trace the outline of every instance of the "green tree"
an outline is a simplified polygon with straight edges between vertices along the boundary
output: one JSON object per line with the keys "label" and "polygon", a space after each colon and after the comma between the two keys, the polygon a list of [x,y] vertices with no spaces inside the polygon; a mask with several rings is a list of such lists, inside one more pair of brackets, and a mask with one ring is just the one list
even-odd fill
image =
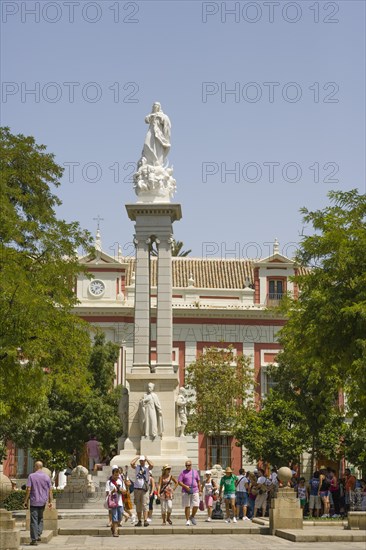
{"label": "green tree", "polygon": [[284,350],[279,357],[280,368],[291,374],[292,384],[300,389],[307,372],[313,381],[314,390],[317,382],[319,391],[332,387],[335,394],[340,388],[347,393],[347,414],[355,414],[366,420],[366,199],[366,195],[361,195],[355,190],[347,192],[333,191],[328,194],[332,204],[321,210],[313,212],[303,208],[304,222],[313,226],[315,233],[303,238],[298,255],[298,264],[310,266],[310,270],[294,278],[301,291],[298,300],[287,301],[288,321],[281,331],[280,340]]}
{"label": "green tree", "polygon": [[[173,239],[172,246],[172,256],[175,257],[186,257],[191,253],[191,249],[187,250],[186,251],[182,250],[184,243],[178,240]],[[158,252],[156,248],[152,244],[150,249],[152,257],[153,256],[157,256]]]}
{"label": "green tree", "polygon": [[196,359],[196,361],[190,364],[186,371],[186,386],[190,394],[188,422],[186,431],[193,434],[202,433],[208,436],[212,435],[219,436],[224,432],[231,434],[239,419],[243,405],[243,401],[248,395],[253,385],[252,371],[250,369],[250,359],[242,355],[234,355],[233,349],[224,350],[212,347],[208,349]]}
{"label": "green tree", "polygon": [[242,417],[234,429],[234,434],[239,444],[244,446],[248,457],[251,462],[256,462],[260,459],[278,467],[287,465],[292,461],[298,462],[300,456],[309,446],[309,432],[306,426],[304,417],[298,410],[294,401],[284,398],[275,390],[271,390],[261,404],[261,408],[258,412],[253,407],[243,411]]}
{"label": "green tree", "polygon": [[115,377],[114,365],[117,361],[119,353],[119,346],[110,341],[106,342],[106,338],[104,332],[98,331],[94,337],[94,343],[89,361],[88,368],[92,376],[93,382],[93,387],[96,392],[103,395],[111,391]]}
{"label": "green tree", "polygon": [[121,386],[114,388],[114,364],[118,357],[119,346],[111,342],[106,342],[104,333],[98,331],[94,338],[94,344],[90,356],[88,367],[91,389],[87,395],[80,395],[76,394],[71,398],[54,387],[48,398],[48,403],[37,420],[32,446],[56,453],[61,451],[68,452],[74,448],[81,449],[85,441],[89,439],[90,434],[95,433],[105,449],[116,446],[118,436],[122,434],[122,427],[118,412],[118,407],[121,396]]}
{"label": "green tree", "polygon": [[82,230],[76,222],[68,223],[56,217],[55,209],[62,203],[51,191],[50,186],[59,186],[63,169],[55,163],[53,155],[46,152],[46,146],[36,144],[34,138],[11,134],[9,128],[0,128],[0,171],[1,175],[0,198],[1,211],[0,240],[0,428],[2,443],[9,439],[15,440],[21,430],[20,425],[28,425],[34,414],[46,404],[47,395],[55,387],[66,396],[84,395],[88,392],[87,366],[90,350],[90,341],[87,324],[74,315],[72,311],[77,302],[72,284],[80,270],[75,250],[80,246],[88,250],[91,241],[88,233]]}
{"label": "green tree", "polygon": [[351,423],[347,426],[343,442],[344,446],[344,454],[347,460],[361,469],[363,477],[364,479],[366,475],[366,426],[364,421],[356,416]]}

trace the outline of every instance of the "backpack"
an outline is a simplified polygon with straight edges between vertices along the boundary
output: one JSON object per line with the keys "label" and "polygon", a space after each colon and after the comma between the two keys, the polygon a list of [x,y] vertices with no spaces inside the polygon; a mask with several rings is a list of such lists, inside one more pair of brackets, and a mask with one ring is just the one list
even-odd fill
{"label": "backpack", "polygon": [[217,500],[214,508],[213,508],[211,516],[212,520],[218,519],[220,520],[224,519],[224,514],[221,508],[220,502],[218,501]]}
{"label": "backpack", "polygon": [[330,481],[326,478],[322,481],[322,486],[324,489],[325,490],[329,490],[331,485]]}

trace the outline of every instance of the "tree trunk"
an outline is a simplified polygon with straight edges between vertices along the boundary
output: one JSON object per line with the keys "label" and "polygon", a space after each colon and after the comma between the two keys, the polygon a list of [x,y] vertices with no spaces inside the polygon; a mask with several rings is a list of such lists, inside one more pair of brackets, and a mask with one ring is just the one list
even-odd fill
{"label": "tree trunk", "polygon": [[314,467],[315,449],[315,438],[313,434],[312,441],[311,458],[311,460],[310,464],[311,470],[310,475],[312,476],[314,471]]}

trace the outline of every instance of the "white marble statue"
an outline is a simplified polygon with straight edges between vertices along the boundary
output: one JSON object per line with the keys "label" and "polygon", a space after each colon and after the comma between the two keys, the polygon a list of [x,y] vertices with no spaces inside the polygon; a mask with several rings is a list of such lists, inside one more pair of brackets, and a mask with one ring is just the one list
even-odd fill
{"label": "white marble statue", "polygon": [[176,400],[177,409],[178,437],[185,437],[185,430],[187,423],[187,413],[186,408],[187,402],[186,395],[186,391],[184,387],[180,387],[178,396]]}
{"label": "white marble statue", "polygon": [[162,410],[159,399],[156,393],[154,393],[154,384],[150,382],[147,386],[147,390],[140,402],[140,425],[143,436],[155,438],[157,435],[162,436],[164,430]]}
{"label": "white marble statue", "polygon": [[152,113],[146,116],[145,122],[149,124],[149,128],[145,140],[141,158],[138,163],[136,172],[133,177],[135,191],[138,196],[140,202],[169,202],[176,190],[176,182],[173,176],[173,168],[168,166],[167,158],[170,148],[170,135],[171,125],[168,116],[164,114],[159,103],[155,102],[152,108]]}
{"label": "white marble statue", "polygon": [[171,124],[168,116],[162,112],[160,102],[155,102],[152,107],[152,113],[145,117],[145,121],[149,126],[144,145],[142,155],[146,160],[147,164],[155,166],[158,165],[163,166],[170,149]]}

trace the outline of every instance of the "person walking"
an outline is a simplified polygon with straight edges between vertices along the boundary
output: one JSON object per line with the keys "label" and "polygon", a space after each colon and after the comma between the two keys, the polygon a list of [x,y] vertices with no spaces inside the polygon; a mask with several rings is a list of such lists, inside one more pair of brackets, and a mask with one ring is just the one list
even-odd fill
{"label": "person walking", "polygon": [[171,474],[171,466],[167,464],[162,467],[162,473],[158,481],[157,494],[160,501],[161,506],[162,524],[165,525],[167,524],[172,525],[171,517],[172,509],[172,502],[174,494],[174,491],[178,485],[178,481]]}
{"label": "person walking", "polygon": [[304,516],[305,509],[307,502],[307,488],[305,484],[305,479],[304,477],[300,477],[298,486],[297,487],[297,498],[298,498],[300,502],[300,506]]}
{"label": "person walking", "polygon": [[212,510],[214,498],[217,499],[216,493],[218,489],[216,483],[212,478],[212,473],[210,469],[205,472],[205,479],[203,483],[203,488],[204,500],[207,511],[207,517],[206,522],[211,522],[212,516]]}
{"label": "person walking", "polygon": [[45,507],[48,502],[49,508],[52,508],[52,487],[50,477],[42,471],[43,465],[42,461],[37,461],[34,466],[36,471],[28,476],[26,487],[26,493],[24,503],[24,507],[27,508],[30,502],[30,534],[31,540],[30,545],[35,546],[41,541],[41,537],[43,530],[43,516]]}
{"label": "person walking", "polygon": [[321,506],[321,502],[319,494],[320,480],[320,475],[319,471],[315,471],[312,477],[309,482],[309,517],[313,517],[315,509],[315,514],[317,518],[319,518]]}
{"label": "person walking", "polygon": [[323,504],[323,513],[322,518],[329,518],[330,516],[329,512],[330,510],[329,494],[330,482],[327,477],[327,470],[323,467],[321,467],[320,471],[319,484],[320,482],[319,491],[319,495]]}
{"label": "person walking", "polygon": [[236,475],[234,475],[232,470],[230,467],[226,467],[224,476],[220,479],[220,498],[224,497],[226,512],[226,517],[225,522],[230,524],[230,506],[233,513],[233,523],[237,523],[236,514],[235,502],[235,498],[236,484],[238,479]]}
{"label": "person walking", "polygon": [[92,434],[89,440],[86,444],[87,453],[88,459],[89,471],[90,473],[94,471],[94,466],[99,463],[100,463],[101,457],[100,459],[101,453],[101,446],[99,442],[94,434]]}
{"label": "person walking", "polygon": [[119,536],[118,526],[122,519],[123,511],[123,500],[122,495],[126,493],[126,487],[120,476],[120,472],[118,466],[114,466],[112,469],[112,473],[111,477],[107,480],[105,489],[108,500],[108,504],[109,512],[111,516],[112,523],[111,528],[112,534],[115,538]]}
{"label": "person walking", "polygon": [[150,523],[152,522],[153,509],[155,497],[156,489],[156,485],[155,480],[152,474],[152,470],[150,470],[149,473],[149,497],[148,516],[147,520],[149,524]]}
{"label": "person walking", "polygon": [[200,478],[198,472],[192,468],[192,462],[188,460],[185,464],[185,469],[180,474],[178,478],[178,483],[182,488],[182,506],[185,510],[186,526],[196,525],[196,521],[195,516],[199,506],[199,497],[201,490]]}
{"label": "person walking", "polygon": [[346,467],[345,472],[344,484],[345,492],[345,502],[346,514],[350,511],[352,503],[353,503],[354,499],[354,493],[356,485],[356,478],[353,474],[352,476],[350,469]]}
{"label": "person walking", "polygon": [[257,513],[257,509],[262,509],[262,517],[265,517],[267,503],[268,491],[270,483],[265,476],[265,473],[263,469],[259,468],[258,470],[259,476],[257,480],[256,486],[257,494],[254,507],[253,518],[255,518]]}
{"label": "person walking", "polygon": [[136,516],[133,511],[133,504],[131,498],[131,493],[135,489],[131,481],[128,476],[128,467],[126,464],[125,469],[125,473],[122,467],[119,467],[121,480],[125,482],[126,488],[126,493],[123,497],[123,502],[124,510],[123,514],[126,522],[129,518],[133,526],[136,520]]}
{"label": "person walking", "polygon": [[330,498],[331,508],[333,508],[333,513],[332,518],[340,518],[340,492],[338,480],[335,469],[331,469],[329,474],[330,486]]}
{"label": "person walking", "polygon": [[248,498],[248,491],[249,481],[245,474],[245,470],[241,468],[239,471],[239,474],[236,485],[236,503],[237,519],[246,520],[250,520],[247,516]]}
{"label": "person walking", "polygon": [[136,527],[142,527],[142,516],[143,514],[144,527],[149,527],[148,517],[149,499],[150,495],[149,490],[149,484],[150,474],[149,469],[153,470],[153,463],[148,458],[143,455],[135,457],[130,463],[131,467],[135,469],[134,496],[134,499],[138,521]]}

